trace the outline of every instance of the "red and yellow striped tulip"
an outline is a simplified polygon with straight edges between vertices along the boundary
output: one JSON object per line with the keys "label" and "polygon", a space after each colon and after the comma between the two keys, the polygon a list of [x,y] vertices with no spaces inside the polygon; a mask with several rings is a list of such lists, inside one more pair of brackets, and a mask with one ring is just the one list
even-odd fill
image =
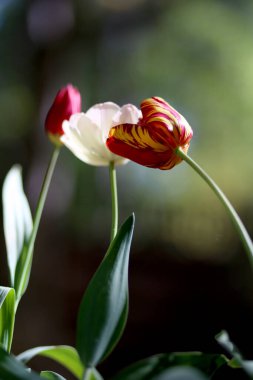
{"label": "red and yellow striped tulip", "polygon": [[183,116],[179,113],[163,99],[158,97],[153,97],[142,101],[141,106],[142,118],[140,118],[137,124],[123,124],[115,126],[110,130],[107,142],[107,146],[113,153],[129,159],[139,164],[152,168],[158,168],[162,170],[167,170],[172,168],[183,160],[177,155],[176,151],[179,147],[185,153],[187,153],[193,133],[190,126]]}

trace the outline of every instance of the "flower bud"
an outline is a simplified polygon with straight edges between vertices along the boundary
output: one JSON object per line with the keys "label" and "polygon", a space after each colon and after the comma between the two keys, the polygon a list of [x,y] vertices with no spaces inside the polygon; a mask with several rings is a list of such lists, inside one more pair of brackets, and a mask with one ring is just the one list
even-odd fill
{"label": "flower bud", "polygon": [[114,127],[110,130],[107,142],[107,146],[113,153],[129,159],[144,166],[166,170],[171,169],[183,160],[177,154],[177,149],[180,148],[186,153],[189,147],[189,144],[193,134],[192,130],[188,123],[181,114],[180,114],[164,100],[158,97],[153,97],[142,101],[141,106],[142,118],[140,118],[137,124],[121,124]]}
{"label": "flower bud", "polygon": [[62,88],[57,94],[51,107],[47,115],[45,122],[45,129],[51,141],[57,145],[61,145],[60,137],[64,134],[62,127],[63,120],[69,120],[70,116],[81,111],[81,96],[77,88],[73,87],[70,83],[67,86]]}

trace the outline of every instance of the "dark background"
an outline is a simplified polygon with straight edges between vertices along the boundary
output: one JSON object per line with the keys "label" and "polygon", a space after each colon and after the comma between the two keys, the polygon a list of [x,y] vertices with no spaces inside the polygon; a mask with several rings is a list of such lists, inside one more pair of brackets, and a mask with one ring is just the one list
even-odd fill
{"label": "dark background", "polygon": [[[195,131],[189,152],[219,184],[237,209],[249,232],[253,235],[252,171],[253,167],[253,4],[251,0],[232,1],[210,0],[123,0],[0,0],[0,173],[1,183],[12,164],[22,164],[25,190],[33,213],[52,147],[44,133],[45,116],[58,89],[71,82],[82,92],[84,111],[96,103],[110,100],[122,105],[129,102],[138,106],[142,99],[155,95],[163,97],[184,115]],[[207,352],[222,352],[213,336],[225,328],[247,358],[253,359],[252,331],[253,305],[253,281],[245,253],[226,213],[204,182],[184,163],[169,171],[152,170],[130,163],[117,171],[121,222],[135,210],[136,224],[130,262],[130,315],[124,336],[115,351],[100,368],[105,377],[135,360],[161,352],[196,350]],[[34,346],[57,344],[75,344],[76,315],[83,292],[107,249],[110,232],[110,193],[107,169],[88,166],[77,159],[66,149],[62,149],[50,190],[36,244],[30,286],[19,307],[15,329],[13,350],[15,354]],[[2,228],[0,233],[1,255],[0,277],[2,285],[8,285],[4,239]],[[49,361],[35,359],[33,367],[37,370],[55,368]]]}

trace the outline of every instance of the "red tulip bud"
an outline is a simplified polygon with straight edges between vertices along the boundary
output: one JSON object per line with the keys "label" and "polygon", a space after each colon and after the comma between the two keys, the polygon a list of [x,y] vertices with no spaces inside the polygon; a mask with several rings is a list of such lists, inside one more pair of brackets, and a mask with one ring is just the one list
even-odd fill
{"label": "red tulip bud", "polygon": [[70,116],[73,114],[81,112],[81,97],[80,93],[77,88],[73,87],[70,83],[67,86],[62,88],[57,94],[53,103],[47,115],[45,122],[45,129],[51,141],[57,145],[61,145],[60,137],[64,134],[62,127],[63,120],[69,120]]}

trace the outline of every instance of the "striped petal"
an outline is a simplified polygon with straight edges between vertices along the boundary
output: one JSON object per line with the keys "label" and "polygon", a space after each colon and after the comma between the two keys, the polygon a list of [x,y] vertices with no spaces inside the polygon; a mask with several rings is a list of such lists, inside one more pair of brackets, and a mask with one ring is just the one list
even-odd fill
{"label": "striped petal", "polygon": [[[181,158],[176,155],[170,145],[166,145],[162,143],[165,133],[164,134],[159,131],[150,130],[149,126],[143,126],[136,124],[124,124],[113,127],[110,131],[107,143],[108,148],[114,153],[120,156],[125,157],[139,164],[152,168],[158,168],[163,170],[170,169],[180,162],[181,162]],[[167,138],[170,138],[169,134]]]}
{"label": "striped petal", "polygon": [[174,147],[182,146],[189,143],[192,137],[193,133],[191,128],[185,118],[170,105],[166,101],[159,97],[153,97],[143,101],[141,104],[141,109],[143,117],[141,122],[147,125],[166,126],[171,133],[171,138],[173,139],[173,143],[172,143]]}

